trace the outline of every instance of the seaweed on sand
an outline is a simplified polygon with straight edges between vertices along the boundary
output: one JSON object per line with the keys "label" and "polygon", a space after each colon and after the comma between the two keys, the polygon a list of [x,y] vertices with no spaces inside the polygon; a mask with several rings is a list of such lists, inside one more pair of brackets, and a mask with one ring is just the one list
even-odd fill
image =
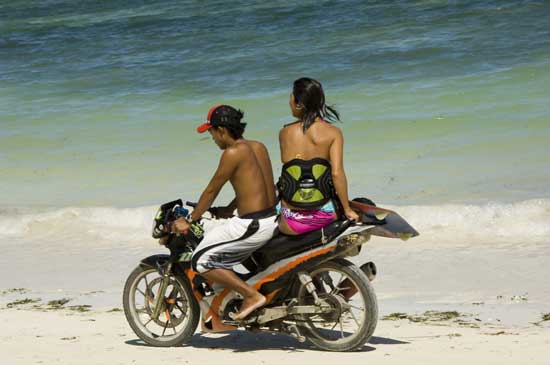
{"label": "seaweed on sand", "polygon": [[28,289],[24,288],[10,288],[8,289],[2,290],[0,291],[0,295],[9,294],[15,293],[20,294],[28,293],[29,291]]}
{"label": "seaweed on sand", "polygon": [[395,312],[383,317],[382,320],[392,320],[407,319],[408,317],[409,316],[405,313],[399,312]]}
{"label": "seaweed on sand", "polygon": [[536,322],[533,322],[533,324],[539,326],[542,322],[549,321],[550,321],[550,312],[548,313],[542,313],[541,316],[541,320]]}
{"label": "seaweed on sand", "polygon": [[82,312],[88,312],[92,309],[89,309],[93,306],[89,305],[75,305],[66,307],[68,309],[73,311]]}
{"label": "seaweed on sand", "polygon": [[431,310],[419,315],[411,315],[404,313],[398,312],[392,313],[382,318],[382,320],[396,320],[407,319],[411,322],[418,323],[430,323],[445,322],[453,320],[457,323],[461,325],[473,325],[468,322],[463,321],[458,319],[463,315],[456,311],[437,311]]}
{"label": "seaweed on sand", "polygon": [[410,319],[411,321],[416,322],[433,322],[448,321],[460,317],[460,313],[456,311],[435,311],[426,311],[422,316],[416,316]]}
{"label": "seaweed on sand", "polygon": [[47,303],[47,304],[49,307],[49,309],[62,309],[64,305],[70,301],[72,299],[68,298],[61,298],[63,299],[52,300]]}
{"label": "seaweed on sand", "polygon": [[42,300],[39,298],[23,298],[25,299],[16,300],[7,304],[7,308],[12,308],[17,306],[35,303],[39,302]]}

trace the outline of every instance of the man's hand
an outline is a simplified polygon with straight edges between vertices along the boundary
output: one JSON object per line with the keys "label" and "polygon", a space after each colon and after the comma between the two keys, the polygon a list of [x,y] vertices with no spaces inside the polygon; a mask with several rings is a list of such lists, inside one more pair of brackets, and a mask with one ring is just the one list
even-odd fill
{"label": "man's hand", "polygon": [[178,218],[178,219],[172,222],[171,228],[171,232],[174,233],[179,234],[186,233],[189,229],[190,225],[188,221],[184,218]]}

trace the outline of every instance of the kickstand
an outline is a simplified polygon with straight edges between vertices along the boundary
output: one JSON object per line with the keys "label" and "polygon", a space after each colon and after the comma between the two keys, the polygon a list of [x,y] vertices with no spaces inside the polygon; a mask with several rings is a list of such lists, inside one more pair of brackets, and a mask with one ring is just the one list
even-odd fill
{"label": "kickstand", "polygon": [[306,337],[301,334],[296,324],[289,324],[287,328],[287,330],[290,335],[298,340],[298,342],[302,343],[306,341]]}

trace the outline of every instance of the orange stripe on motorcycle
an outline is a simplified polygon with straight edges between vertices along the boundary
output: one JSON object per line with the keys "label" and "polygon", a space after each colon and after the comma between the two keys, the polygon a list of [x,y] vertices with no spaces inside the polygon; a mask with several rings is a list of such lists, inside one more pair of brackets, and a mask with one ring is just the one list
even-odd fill
{"label": "orange stripe on motorcycle", "polygon": [[297,258],[297,259],[280,268],[262,279],[255,284],[254,283],[254,287],[257,291],[264,284],[275,280],[285,273],[293,269],[300,264],[313,258],[329,252],[335,249],[335,246],[332,247],[324,248],[313,252],[305,256]]}

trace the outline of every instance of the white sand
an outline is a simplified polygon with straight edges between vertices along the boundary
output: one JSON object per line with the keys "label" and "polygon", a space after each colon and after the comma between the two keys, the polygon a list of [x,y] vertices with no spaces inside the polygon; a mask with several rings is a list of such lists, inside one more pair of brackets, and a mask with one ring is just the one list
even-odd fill
{"label": "white sand", "polygon": [[479,329],[462,328],[455,326],[431,326],[420,324],[410,324],[407,320],[395,321],[381,321],[374,337],[361,351],[350,353],[329,353],[316,350],[289,337],[272,335],[259,335],[238,331],[231,334],[202,335],[196,334],[189,345],[176,348],[157,348],[146,346],[138,340],[126,323],[123,313],[94,312],[83,314],[72,314],[65,312],[42,312],[23,310],[2,310],[0,314],[0,349],[3,364],[161,364],[165,363],[196,364],[280,364],[284,361],[306,364],[359,364],[372,363],[397,364],[517,364],[549,364],[550,327],[503,328],[483,327]]}
{"label": "white sand", "polygon": [[[372,341],[361,352],[340,354],[318,351],[289,337],[238,332],[230,335],[196,335],[188,346],[176,348],[154,348],[143,345],[132,332],[121,312],[107,313],[110,308],[121,307],[122,287],[127,276],[142,257],[166,251],[149,238],[145,229],[136,231],[142,224],[98,231],[103,222],[94,226],[77,226],[74,231],[61,230],[47,231],[37,219],[25,234],[0,237],[0,291],[12,288],[28,288],[28,293],[0,293],[0,351],[3,364],[59,363],[68,364],[102,364],[163,363],[169,360],[180,363],[268,364],[291,360],[306,364],[355,363],[375,362],[413,364],[441,363],[452,364],[550,364],[550,321],[535,325],[543,313],[550,313],[550,244],[545,235],[519,235],[517,226],[510,235],[483,233],[472,234],[466,229],[452,231],[457,222],[445,226],[416,222],[411,208],[404,214],[423,235],[407,242],[378,238],[368,243],[354,261],[361,263],[371,260],[378,265],[379,275],[373,284],[378,297],[380,317],[396,312],[420,314],[428,310],[446,311],[455,310],[461,313],[466,326],[453,321],[425,325],[402,320],[396,321],[380,320]],[[8,310],[7,303],[24,298],[40,298],[42,306],[52,299],[71,298],[65,306],[83,304],[92,305],[92,312],[80,314],[69,310],[52,311],[32,310],[32,304]]]}

